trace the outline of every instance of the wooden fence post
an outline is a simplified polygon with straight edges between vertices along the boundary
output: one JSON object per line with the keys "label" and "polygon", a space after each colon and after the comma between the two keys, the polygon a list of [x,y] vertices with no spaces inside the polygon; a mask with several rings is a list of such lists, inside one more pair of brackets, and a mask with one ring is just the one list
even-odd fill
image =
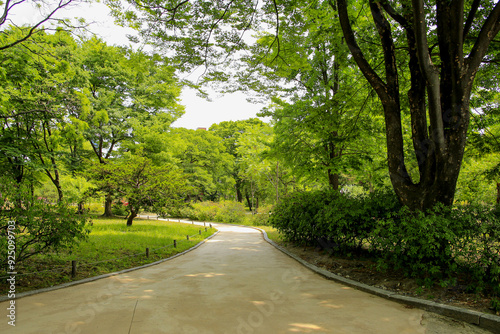
{"label": "wooden fence post", "polygon": [[77,263],[76,260],[72,260],[72,269],[71,276],[74,277],[76,276],[77,267]]}
{"label": "wooden fence post", "polygon": [[148,259],[149,255],[149,248],[146,248],[146,256]]}

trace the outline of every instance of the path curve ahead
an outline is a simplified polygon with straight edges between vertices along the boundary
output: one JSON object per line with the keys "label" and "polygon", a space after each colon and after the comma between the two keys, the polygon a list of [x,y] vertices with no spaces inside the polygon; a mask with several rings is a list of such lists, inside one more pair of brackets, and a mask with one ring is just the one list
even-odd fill
{"label": "path curve ahead", "polygon": [[[404,306],[327,280],[305,268],[264,241],[260,232],[250,228],[215,224],[220,233],[195,250],[184,255],[158,265],[71,287],[39,294],[19,299],[16,304],[16,327],[8,326],[6,314],[7,302],[0,303],[0,333],[27,333],[140,334],[192,334],[309,333],[445,333],[441,321],[419,309],[409,309]],[[470,333],[461,329],[452,333]]]}

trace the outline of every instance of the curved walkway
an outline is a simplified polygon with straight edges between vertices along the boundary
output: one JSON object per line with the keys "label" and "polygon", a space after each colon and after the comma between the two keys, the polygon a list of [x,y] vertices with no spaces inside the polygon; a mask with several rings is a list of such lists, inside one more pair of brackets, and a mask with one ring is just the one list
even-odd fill
{"label": "curved walkway", "polygon": [[167,333],[171,334],[212,333],[216,334],[283,333],[461,333],[483,332],[468,325],[461,325],[457,328],[448,328],[447,320],[429,314],[419,309],[409,309],[404,306],[327,280],[305,268],[264,241],[259,231],[249,228],[224,225],[216,225],[220,233],[192,252],[157,265],[79,285],[22,298],[16,301],[16,327],[9,326],[5,315],[8,302],[0,303],[0,333],[29,333],[150,334]]}

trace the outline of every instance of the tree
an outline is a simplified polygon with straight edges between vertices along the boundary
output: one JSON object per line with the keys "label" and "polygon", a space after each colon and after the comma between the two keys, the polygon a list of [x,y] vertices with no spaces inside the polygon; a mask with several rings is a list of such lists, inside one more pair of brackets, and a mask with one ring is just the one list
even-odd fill
{"label": "tree", "polygon": [[181,128],[175,128],[170,131],[168,138],[168,149],[176,163],[183,171],[187,177],[191,188],[189,196],[197,200],[209,200],[213,201],[225,196],[234,183],[230,173],[234,160],[232,156],[226,152],[226,147],[222,144],[222,139],[212,132],[203,130],[192,130]]}
{"label": "tree", "polygon": [[[90,144],[97,159],[102,163],[113,157],[118,147],[125,146],[127,141],[134,141],[135,129],[143,129],[144,126],[161,119],[162,126],[168,126],[183,114],[183,108],[179,103],[179,99],[181,88],[175,76],[173,67],[169,65],[166,59],[155,54],[149,55],[141,51],[137,51],[115,46],[109,46],[104,42],[96,37],[82,43],[82,67],[88,80],[83,90],[89,102],[88,108],[82,109],[76,114],[75,118],[88,124],[84,135]],[[111,216],[112,194],[108,192],[106,196],[104,216]]]}
{"label": "tree", "polygon": [[[439,202],[448,205],[452,205],[463,156],[470,116],[469,105],[474,79],[483,59],[487,56],[488,47],[500,29],[500,3],[474,1],[466,6],[464,1],[437,1],[433,4],[418,0],[399,3],[370,1],[370,12],[380,39],[381,51],[384,56],[385,81],[365,56],[353,29],[357,25],[348,14],[349,6],[345,0],[337,0],[338,12],[344,36],[355,61],[382,102],[385,117],[389,172],[393,187],[402,203],[413,209],[424,210]],[[414,152],[418,161],[419,180],[412,180],[405,163],[405,157],[401,115],[402,111],[400,79],[397,47],[404,47],[410,58],[406,65],[411,76],[411,82],[408,94]],[[405,32],[406,40],[401,41],[400,30]],[[393,28],[398,23],[399,31]]]}
{"label": "tree", "polygon": [[240,170],[241,168],[240,162],[241,156],[237,151],[238,145],[238,141],[241,135],[250,127],[263,125],[262,121],[256,118],[239,121],[225,121],[218,124],[213,124],[208,130],[222,139],[222,143],[226,148],[226,152],[234,157],[233,163],[230,167],[230,172],[235,182],[234,186],[235,190],[235,199],[239,202],[243,202],[245,180],[241,178]]}
{"label": "tree", "polygon": [[129,214],[127,218],[127,226],[131,226],[134,219],[141,210],[147,209],[159,215],[164,215],[170,210],[174,209],[183,204],[184,198],[186,197],[187,185],[185,177],[179,170],[172,166],[154,166],[151,160],[143,156],[127,154],[123,159],[111,161],[105,164],[96,164],[93,169],[95,183],[96,183],[99,190],[107,191],[110,186],[126,203]]}
{"label": "tree", "polygon": [[[452,205],[463,156],[470,116],[469,111],[470,95],[474,80],[483,60],[488,60],[493,56],[487,50],[500,29],[500,3],[491,1],[437,1],[429,4],[419,0],[397,2],[370,0],[368,18],[363,3],[329,0],[330,5],[339,18],[344,38],[357,65],[379,97],[384,111],[389,175],[394,189],[402,203],[413,209],[425,210],[437,203]],[[271,44],[281,51],[281,16],[285,7],[300,12],[302,1],[285,2],[269,1],[263,3],[242,1],[217,2],[195,1],[168,1],[162,2],[129,0],[136,9],[118,13],[119,3],[112,1],[116,15],[124,21],[132,22],[156,45],[167,45],[177,52],[176,59],[192,66],[206,65],[207,80],[226,80],[230,76],[221,69],[234,54],[246,47],[241,35],[252,28],[275,31]],[[409,159],[405,152],[402,118],[404,93],[408,94],[408,112],[411,116],[412,153],[418,161],[418,179],[412,178],[406,164]],[[402,68],[411,76],[408,88],[401,86],[403,73]],[[384,67],[380,68],[367,59],[376,59],[381,54]],[[373,40],[373,31],[380,40]],[[350,8],[357,16],[349,15]],[[363,46],[357,41],[368,41]]]}
{"label": "tree", "polygon": [[[0,62],[3,78],[1,88],[3,92],[2,115],[2,133],[5,138],[1,150],[4,159],[11,164],[11,175],[21,184],[27,166],[34,170],[42,170],[57,189],[59,202],[63,199],[60,177],[61,172],[60,159],[63,154],[62,128],[67,121],[68,110],[81,108],[81,95],[77,92],[80,80],[77,75],[77,69],[72,65],[73,55],[77,47],[76,43],[70,35],[62,30],[52,34],[38,33],[29,44],[29,51],[25,49],[27,45],[19,46],[14,46],[3,52],[3,56]],[[16,40],[21,32],[17,28],[3,33]]]}
{"label": "tree", "polygon": [[274,155],[270,154],[270,148],[274,139],[273,127],[265,123],[250,126],[239,136],[236,150],[239,156],[239,177],[245,181],[244,190],[245,195],[249,209],[255,213],[261,203],[265,200],[270,198],[271,203],[278,203],[281,197],[287,195],[290,185],[295,185],[295,181],[290,172],[290,169],[283,166],[280,162]]}
{"label": "tree", "polygon": [[353,62],[348,60],[348,49],[341,37],[339,23],[327,3],[301,3],[297,1],[289,6],[283,5],[283,14],[280,18],[280,43],[275,43],[275,34],[271,32],[261,32],[257,41],[252,47],[252,53],[244,59],[249,63],[248,70],[240,75],[240,85],[254,89],[257,93],[270,97],[273,104],[259,115],[272,116],[276,135],[273,147],[276,155],[295,170],[296,175],[328,185],[335,190],[341,190],[340,175],[350,169],[358,169],[366,166],[377,144],[371,139],[378,138],[376,129],[372,126],[374,117],[373,112],[378,105],[374,103],[372,93]]}

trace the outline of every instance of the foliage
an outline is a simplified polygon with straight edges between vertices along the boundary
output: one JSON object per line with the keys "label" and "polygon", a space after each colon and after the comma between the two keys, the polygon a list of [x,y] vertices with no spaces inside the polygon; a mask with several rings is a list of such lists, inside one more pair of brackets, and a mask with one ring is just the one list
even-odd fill
{"label": "foliage", "polygon": [[128,226],[132,225],[133,219],[138,215],[141,210],[147,210],[162,215],[166,215],[169,210],[173,210],[182,205],[187,192],[186,181],[184,176],[179,170],[165,166],[154,166],[149,158],[138,155],[129,155],[125,158],[120,160],[114,160],[104,164],[98,164],[94,166],[93,175],[94,181],[97,185],[98,189],[103,189],[107,191],[111,188],[116,193],[127,202],[127,210],[129,213],[127,223]]}
{"label": "foliage", "polygon": [[345,251],[361,247],[370,236],[370,232],[374,229],[376,221],[383,218],[389,213],[398,210],[399,204],[394,194],[390,192],[377,192],[362,196],[354,197],[331,190],[318,190],[307,192],[296,192],[285,198],[274,209],[269,221],[270,225],[278,229],[287,240],[303,243],[318,243],[326,248],[334,248],[338,250]]}
{"label": "foliage", "polygon": [[326,191],[317,191],[292,194],[275,207],[269,223],[274,227],[288,240],[304,244],[317,245],[329,250],[345,254],[356,252],[368,252],[378,259],[380,269],[390,266],[404,271],[407,275],[424,278],[428,281],[456,282],[460,279],[468,283],[470,289],[498,295],[500,291],[500,217],[497,212],[483,206],[459,205],[452,208],[439,204],[427,212],[412,212],[406,207],[400,207],[396,200],[395,195],[390,193],[373,193],[366,196],[355,197]]}
{"label": "foliage", "polygon": [[208,202],[193,203],[190,210],[187,213],[189,219],[201,221],[216,222],[240,224],[244,221],[246,214],[244,206],[241,203],[233,201],[226,201],[214,202],[206,201]]}
{"label": "foliage", "polygon": [[[86,239],[88,231],[86,229],[87,217],[80,215],[76,215],[76,209],[65,202],[59,202],[55,204],[48,203],[42,199],[35,198],[28,187],[15,184],[6,177],[2,177],[0,184],[0,247],[2,254],[0,258],[0,264],[4,269],[7,262],[8,233],[15,235],[15,259],[18,264],[35,255],[74,247],[78,242]],[[8,225],[14,225],[15,229],[9,229]]]}
{"label": "foliage", "polygon": [[250,223],[250,225],[257,226],[269,226],[269,220],[271,215],[273,211],[274,205],[267,205],[265,206],[261,206],[257,209],[255,213],[247,217]]}
{"label": "foliage", "polygon": [[233,156],[227,153],[221,138],[211,131],[197,130],[192,130],[181,128],[176,128],[171,130],[168,136],[168,150],[176,164],[184,173],[187,177],[189,183],[190,189],[188,196],[194,200],[217,200],[228,193],[235,183],[229,173],[234,162]]}

